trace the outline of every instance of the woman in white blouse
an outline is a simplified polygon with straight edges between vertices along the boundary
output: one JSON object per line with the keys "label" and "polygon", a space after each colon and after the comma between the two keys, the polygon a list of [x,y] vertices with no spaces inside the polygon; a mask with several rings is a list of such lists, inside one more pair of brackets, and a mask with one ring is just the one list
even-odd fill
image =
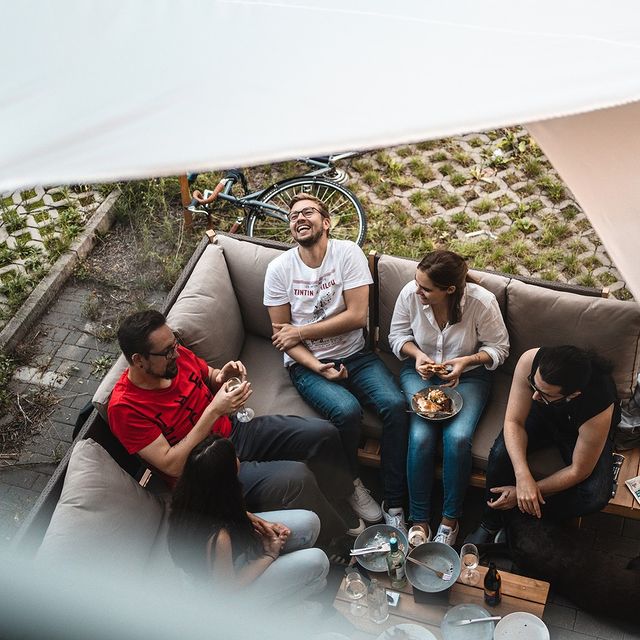
{"label": "woman in white blouse", "polygon": [[[471,445],[474,432],[487,400],[491,385],[491,372],[507,359],[509,348],[508,334],[494,294],[472,281],[464,258],[450,251],[437,250],[426,255],[418,265],[414,281],[408,283],[401,291],[395,306],[389,339],[393,351],[399,359],[406,360],[400,375],[401,385],[407,397],[428,386],[441,385],[456,387],[464,401],[460,412],[449,420],[431,421],[413,413],[410,424],[407,468],[410,503],[410,519],[413,524],[423,526],[430,540],[431,493],[434,477],[437,445],[441,432],[443,440],[443,471],[444,501],[441,521],[434,540],[453,545],[459,530],[458,523],[471,470]],[[448,365],[449,373],[437,375],[429,373],[426,366],[433,363]]]}

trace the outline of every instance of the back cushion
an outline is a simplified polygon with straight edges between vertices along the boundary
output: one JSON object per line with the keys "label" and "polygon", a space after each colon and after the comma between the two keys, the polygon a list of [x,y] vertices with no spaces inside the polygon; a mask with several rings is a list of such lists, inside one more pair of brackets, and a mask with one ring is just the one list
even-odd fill
{"label": "back cushion", "polygon": [[[392,316],[396,300],[402,288],[410,281],[414,279],[418,261],[390,256],[382,255],[378,262],[379,300],[379,320],[380,334],[379,347],[384,350],[391,351],[388,341]],[[470,274],[480,284],[496,295],[499,306],[504,317],[506,302],[506,288],[509,280],[501,275],[471,270]]]}
{"label": "back cushion", "polygon": [[267,309],[263,304],[263,297],[264,281],[267,265],[275,258],[282,254],[281,250],[264,247],[259,245],[226,236],[219,235],[216,240],[223,250],[235,292],[244,321],[246,331],[262,337],[270,339],[272,335],[271,323]]}
{"label": "back cushion", "polygon": [[507,328],[509,332],[511,345],[510,355],[504,366],[511,374],[519,357],[528,349],[540,346],[554,346],[570,344],[583,348],[591,348],[614,365],[613,376],[621,399],[630,397],[634,376],[638,363],[638,346],[640,334],[640,310],[636,303],[555,291],[513,280],[507,286]]}
{"label": "back cushion", "polygon": [[179,297],[167,316],[168,323],[174,330],[178,330],[186,346],[213,367],[220,367],[227,362],[238,358],[244,339],[243,320],[230,278],[229,272],[221,247],[213,244],[206,248],[194,269]]}
{"label": "back cushion", "polygon": [[93,440],[88,439],[77,442],[71,455],[61,495],[37,556],[38,561],[55,564],[72,562],[92,567],[97,560],[110,569],[120,569],[133,574],[143,571],[147,564],[163,518],[165,506],[161,500],[143,488],[117,464],[105,450]]}

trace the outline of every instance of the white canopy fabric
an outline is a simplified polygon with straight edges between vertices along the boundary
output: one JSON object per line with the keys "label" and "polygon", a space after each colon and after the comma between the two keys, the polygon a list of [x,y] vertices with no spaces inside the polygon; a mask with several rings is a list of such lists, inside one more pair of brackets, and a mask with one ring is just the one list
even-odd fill
{"label": "white canopy fabric", "polygon": [[580,201],[635,296],[640,299],[640,269],[632,264],[629,244],[640,230],[636,170],[640,149],[637,102],[640,98],[640,4],[635,0],[620,0],[606,7],[595,0],[445,0],[283,0],[277,1],[215,0],[71,0],[19,2],[2,2],[4,30],[0,43],[0,193],[36,184],[88,183],[243,166],[332,151],[374,148],[526,123]]}

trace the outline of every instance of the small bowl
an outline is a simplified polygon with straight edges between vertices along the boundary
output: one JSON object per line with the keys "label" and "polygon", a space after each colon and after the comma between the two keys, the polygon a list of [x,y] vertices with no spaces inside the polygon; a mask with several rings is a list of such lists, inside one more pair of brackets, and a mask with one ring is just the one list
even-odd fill
{"label": "small bowl", "polygon": [[[364,548],[382,542],[389,542],[391,537],[396,537],[398,541],[399,547],[406,555],[409,550],[409,546],[407,538],[403,531],[390,525],[382,524],[375,524],[365,529],[356,539],[353,548],[355,549]],[[387,552],[375,552],[355,557],[357,561],[363,568],[369,571],[378,572],[387,572],[386,558]]]}
{"label": "small bowl", "polygon": [[[439,421],[448,419],[456,415],[461,409],[463,405],[463,399],[460,393],[454,389],[445,386],[435,385],[434,386],[426,387],[412,396],[411,401],[411,407],[414,412],[424,418],[430,420]],[[422,412],[418,410],[418,406],[415,400],[416,395],[426,396],[428,392],[435,389],[439,389],[445,393],[452,401],[453,408],[451,413],[440,412],[430,413]]]}
{"label": "small bowl", "polygon": [[432,593],[443,591],[451,587],[459,577],[461,569],[461,562],[458,553],[449,545],[438,542],[428,542],[417,546],[410,551],[408,556],[425,563],[435,570],[452,573],[452,577],[450,581],[445,581],[427,569],[413,563],[407,560],[405,568],[407,578],[413,587],[423,592]]}

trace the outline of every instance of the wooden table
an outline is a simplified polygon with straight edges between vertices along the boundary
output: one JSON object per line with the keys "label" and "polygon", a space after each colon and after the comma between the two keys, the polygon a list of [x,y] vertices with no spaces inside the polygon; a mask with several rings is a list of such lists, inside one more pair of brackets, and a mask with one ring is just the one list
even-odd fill
{"label": "wooden table", "polygon": [[[484,603],[483,583],[487,568],[479,565],[480,579],[477,586],[466,585],[459,579],[449,591],[448,603],[416,603],[413,596],[413,590],[410,583],[403,589],[397,607],[389,607],[390,616],[386,622],[379,625],[368,620],[368,616],[355,617],[350,614],[351,601],[344,592],[344,578],[334,600],[334,607],[360,630],[377,636],[390,626],[403,623],[417,623],[429,629],[437,638],[441,640],[440,624],[448,609],[455,605],[463,603],[480,605],[495,615],[504,616],[511,612],[522,611],[531,613],[542,618],[549,590],[549,583],[520,576],[500,570],[502,581],[502,601],[497,607],[488,607]],[[389,579],[385,573],[372,574],[382,585],[391,590]],[[359,601],[366,606],[366,597]]]}

